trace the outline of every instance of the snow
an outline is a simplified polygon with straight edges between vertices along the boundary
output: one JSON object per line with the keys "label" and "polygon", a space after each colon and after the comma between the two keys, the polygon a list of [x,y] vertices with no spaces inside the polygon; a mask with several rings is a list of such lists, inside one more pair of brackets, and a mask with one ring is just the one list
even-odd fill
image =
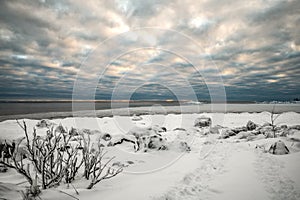
{"label": "snow", "polygon": [[[69,129],[73,127],[80,129],[98,130],[99,133],[108,133],[114,136],[124,135],[135,126],[145,128],[157,125],[168,129],[162,135],[168,139],[171,149],[164,151],[135,152],[131,144],[125,144],[108,148],[109,154],[116,156],[114,162],[119,162],[127,165],[121,174],[111,179],[99,183],[91,190],[85,189],[87,182],[80,177],[73,184],[80,193],[77,196],[73,189],[63,184],[57,188],[50,189],[42,192],[41,199],[73,199],[61,191],[73,195],[82,200],[94,200],[98,199],[113,200],[123,199],[140,200],[154,199],[159,200],[174,199],[207,199],[211,200],[222,199],[300,199],[300,147],[296,146],[300,142],[292,139],[298,139],[299,133],[286,137],[274,138],[262,138],[252,141],[238,140],[235,136],[228,139],[219,139],[217,134],[204,135],[204,130],[193,127],[195,119],[201,116],[212,117],[212,126],[219,125],[230,128],[245,126],[249,120],[261,125],[270,121],[270,112],[250,112],[237,113],[233,112],[221,113],[201,112],[201,114],[187,112],[182,114],[170,113],[166,115],[158,114],[148,114],[133,117],[120,115],[112,117],[105,116],[100,118],[86,116],[82,117],[66,117],[56,118],[49,120],[57,125],[61,124]],[[23,189],[26,185],[24,178],[10,168],[7,173],[0,173],[0,197],[8,199],[21,199],[21,195],[16,195],[17,190]],[[12,140],[24,136],[22,131],[14,119],[0,122],[1,140]],[[291,153],[286,155],[273,155],[266,153],[256,146],[261,145],[267,148],[280,139],[285,142]],[[300,124],[300,114],[289,110],[280,115],[276,123],[290,126]],[[185,152],[178,149],[179,141],[186,141],[191,148],[191,152]],[[40,120],[31,119],[24,119],[30,131]],[[45,127],[36,130],[40,136],[45,134]],[[8,189],[13,187],[17,188],[15,193]],[[243,105],[235,110],[244,108]],[[173,130],[177,128],[184,128],[179,130]],[[139,112],[145,111],[142,108]],[[96,135],[91,137],[95,139]]]}

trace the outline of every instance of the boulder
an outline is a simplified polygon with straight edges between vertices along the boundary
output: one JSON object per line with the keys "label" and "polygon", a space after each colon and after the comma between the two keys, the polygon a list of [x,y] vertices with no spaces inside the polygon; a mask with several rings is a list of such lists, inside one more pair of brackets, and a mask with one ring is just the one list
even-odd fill
{"label": "boulder", "polygon": [[147,145],[149,149],[165,150],[166,148],[165,149],[166,145],[166,139],[162,138],[163,137],[156,135],[151,136],[149,137],[149,141]]}
{"label": "boulder", "polygon": [[184,152],[190,152],[191,150],[190,146],[186,143],[188,142],[184,142],[182,141],[178,144],[180,144],[179,147],[180,150]]}
{"label": "boulder", "polygon": [[144,119],[140,116],[137,116],[134,114],[131,119],[133,121],[140,121]]}
{"label": "boulder", "polygon": [[154,132],[159,133],[165,132],[168,130],[164,127],[162,127],[158,125],[155,125],[150,128],[149,129],[149,130],[153,130]]}
{"label": "boulder", "polygon": [[232,129],[232,131],[236,133],[236,134],[240,133],[238,132],[247,131],[247,127],[243,126],[244,127],[237,127]]}
{"label": "boulder", "polygon": [[287,137],[294,141],[300,142],[300,131],[295,129],[291,129],[293,130],[289,130],[288,133]]}
{"label": "boulder", "polygon": [[37,128],[48,128],[54,125],[55,124],[46,119],[43,119],[39,121],[36,125]]}
{"label": "boulder", "polygon": [[79,130],[75,128],[72,127],[70,131],[69,130],[69,135],[76,136],[80,135],[79,134]]}
{"label": "boulder", "polygon": [[281,125],[280,128],[283,129],[287,129],[289,127],[286,125]]}
{"label": "boulder", "polygon": [[246,126],[248,131],[249,130],[252,131],[250,130],[255,130],[257,126],[258,125],[251,121],[248,121]]}
{"label": "boulder", "polygon": [[293,129],[300,130],[300,125],[294,125],[292,126],[288,127],[291,129]]}
{"label": "boulder", "polygon": [[105,141],[110,141],[112,137],[109,133],[104,133],[101,138],[102,139]]}
{"label": "boulder", "polygon": [[247,141],[251,141],[264,139],[267,137],[262,134],[258,134],[260,135],[250,135],[247,137]]}
{"label": "boulder", "polygon": [[272,124],[267,122],[265,123],[260,127],[272,126]]}
{"label": "boulder", "polygon": [[220,134],[220,130],[223,128],[225,128],[219,125],[215,125],[217,126],[210,127],[209,133],[214,134]]}
{"label": "boulder", "polygon": [[66,128],[61,125],[63,124],[58,124],[60,125],[56,127],[54,132],[57,133],[64,133],[62,134],[67,133]]}
{"label": "boulder", "polygon": [[230,137],[231,136],[237,135],[236,134],[236,133],[232,131],[233,130],[226,128],[221,129],[219,130],[220,134],[219,138],[221,139],[225,139]]}
{"label": "boulder", "polygon": [[266,136],[272,133],[273,135],[273,131],[272,128],[273,130],[272,126],[263,126],[259,128],[260,133],[266,135]]}
{"label": "boulder", "polygon": [[197,127],[201,128],[204,127],[210,127],[212,123],[212,122],[211,118],[203,116],[202,116],[198,118],[197,118],[194,123],[194,126]]}
{"label": "boulder", "polygon": [[278,155],[282,155],[290,153],[289,152],[289,150],[284,143],[285,142],[283,142],[280,140],[271,145],[271,147],[270,147],[268,152],[272,154]]}
{"label": "boulder", "polygon": [[252,132],[248,131],[243,131],[239,133],[236,135],[237,140],[238,139],[247,139],[249,137],[253,137],[254,135]]}
{"label": "boulder", "polygon": [[173,131],[186,131],[186,129],[182,128],[177,128],[173,129]]}

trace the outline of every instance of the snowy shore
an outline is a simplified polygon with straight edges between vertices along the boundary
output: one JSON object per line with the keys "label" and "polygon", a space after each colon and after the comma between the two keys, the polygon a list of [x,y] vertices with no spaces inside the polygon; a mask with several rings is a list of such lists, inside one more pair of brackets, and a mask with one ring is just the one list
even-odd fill
{"label": "snowy shore", "polygon": [[[119,116],[109,117],[112,111],[96,111],[102,118],[89,117],[88,113],[82,117],[65,117],[61,115],[53,115],[51,122],[57,125],[61,124],[70,130],[73,127],[99,131],[93,133],[91,137],[95,139],[99,133],[110,133],[112,137],[125,134],[135,126],[145,127],[156,126],[165,127],[167,131],[163,135],[171,141],[186,140],[190,148],[189,153],[170,148],[165,151],[134,152],[132,145],[126,144],[108,148],[109,154],[115,156],[115,162],[124,165],[124,172],[111,179],[105,180],[97,185],[91,190],[86,190],[86,180],[79,176],[73,184],[80,194],[77,195],[74,189],[63,184],[56,188],[42,190],[41,199],[75,199],[61,192],[62,191],[72,195],[79,199],[95,200],[101,198],[108,200],[131,199],[173,200],[183,199],[188,200],[209,199],[300,199],[300,142],[297,138],[300,132],[294,132],[290,135],[271,138],[256,136],[252,140],[240,139],[236,135],[225,139],[220,138],[220,134],[207,134],[204,129],[194,127],[195,119],[202,115],[212,118],[212,127],[219,126],[230,128],[245,126],[249,120],[259,125],[270,122],[270,113],[264,110],[273,110],[271,105],[255,105],[251,107],[242,104],[237,106],[227,106],[227,113],[215,112],[202,112],[208,107],[202,107],[201,113],[194,113],[195,106],[188,106],[184,109],[182,114],[171,114],[179,112],[178,108],[164,107],[168,112],[163,112],[159,109],[139,108],[130,109],[130,115],[145,113],[138,118],[126,116],[126,110],[118,109]],[[7,199],[21,199],[20,193],[16,191],[25,188],[24,178],[10,168],[7,173],[0,173],[0,188],[10,188],[5,190],[0,190],[0,197]],[[277,119],[276,124],[291,126],[300,124],[299,106],[282,107],[276,106],[277,112],[282,113]],[[0,122],[1,140],[12,140],[25,135],[14,119]],[[278,140],[283,141],[289,149],[290,153],[285,155],[275,155],[263,152],[259,147],[263,146],[268,148]],[[26,116],[25,121],[30,131],[39,121]],[[41,135],[45,134],[45,129],[37,129],[37,134]],[[40,114],[32,118],[46,118],[50,116]],[[147,112],[156,113],[151,115]]]}

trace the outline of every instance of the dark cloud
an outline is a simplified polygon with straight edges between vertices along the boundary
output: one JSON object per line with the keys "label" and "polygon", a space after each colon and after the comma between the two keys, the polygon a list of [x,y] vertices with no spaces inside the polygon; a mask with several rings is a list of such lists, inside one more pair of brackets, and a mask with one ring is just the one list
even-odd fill
{"label": "dark cloud", "polygon": [[[3,0],[0,7],[0,99],[31,98],[71,98],[75,81],[79,79],[83,83],[81,90],[83,99],[89,91],[96,91],[96,98],[109,99],[116,88],[120,87],[120,97],[128,91],[134,90],[133,99],[170,99],[176,94],[188,99],[192,97],[193,91],[199,99],[210,99],[210,90],[215,90],[222,80],[228,100],[253,100],[292,99],[300,96],[300,70],[300,27],[300,3],[295,0],[290,1],[256,0],[247,2],[230,0],[222,1],[212,0],[203,2],[190,0],[180,1],[120,1],[94,1],[84,2],[80,0],[49,1]],[[117,35],[140,27],[154,27],[174,30],[151,32],[146,28],[144,32],[125,34],[104,46],[102,42]],[[194,44],[188,44],[189,39],[182,39],[183,35],[194,40]],[[135,49],[139,47],[157,47],[157,49],[145,48]],[[86,71],[82,70],[85,64],[89,64]],[[91,63],[89,59],[95,59]]]}

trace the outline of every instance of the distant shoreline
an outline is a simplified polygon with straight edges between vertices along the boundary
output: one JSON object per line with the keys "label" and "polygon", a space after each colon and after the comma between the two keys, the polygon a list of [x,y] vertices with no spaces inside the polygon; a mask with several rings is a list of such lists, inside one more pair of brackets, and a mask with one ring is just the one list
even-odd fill
{"label": "distant shoreline", "polygon": [[[194,105],[172,106],[156,106],[140,107],[120,108],[111,109],[95,110],[96,111],[90,110],[71,112],[51,112],[28,114],[8,115],[4,115],[0,116],[0,121],[19,119],[51,119],[56,118],[79,117],[111,117],[116,115],[123,116],[139,115],[152,114],[177,114],[210,113],[240,113],[244,112],[255,113],[267,111],[267,112],[271,112],[273,108],[273,104],[201,104],[199,105]],[[300,104],[276,104],[275,113],[292,112],[300,113]]]}

